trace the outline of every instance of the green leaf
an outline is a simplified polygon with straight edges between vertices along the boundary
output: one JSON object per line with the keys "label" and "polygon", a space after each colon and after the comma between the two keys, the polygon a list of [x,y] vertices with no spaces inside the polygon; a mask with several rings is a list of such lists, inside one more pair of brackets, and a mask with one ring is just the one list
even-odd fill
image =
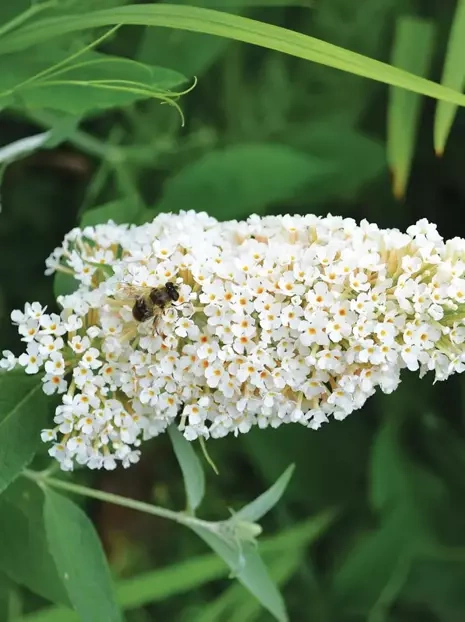
{"label": "green leaf", "polygon": [[45,425],[47,410],[46,398],[42,390],[42,382],[36,375],[28,376],[21,372],[12,371],[0,374],[0,493],[20,475],[22,470],[30,463],[40,442],[40,431]]}
{"label": "green leaf", "polygon": [[[224,52],[229,44],[229,40],[192,32],[157,30],[147,27],[145,31],[137,53],[138,60],[150,64],[154,64],[175,69],[186,75],[201,76]],[[182,5],[193,5],[205,8],[226,9],[231,14],[236,14],[242,10],[257,7],[300,6],[311,6],[313,0],[221,0],[220,4],[217,0],[183,0],[176,3]]]}
{"label": "green leaf", "polygon": [[[124,609],[132,609],[164,600],[170,597],[182,594],[216,579],[222,578],[227,575],[227,565],[215,554],[201,556],[160,569],[141,574],[133,578],[120,581],[117,586],[117,600]],[[285,552],[294,551],[300,551],[306,546],[317,539],[334,523],[335,512],[325,512],[315,516],[308,520],[276,535],[261,541],[260,548],[264,556],[278,558]],[[26,622],[72,622],[77,620],[76,615],[68,609],[60,608],[47,608],[38,612],[26,616],[20,620]]]}
{"label": "green leaf", "polygon": [[[129,59],[88,51],[71,60],[68,64],[60,65],[69,55],[65,50],[44,48],[31,57],[30,53],[13,54],[6,59],[5,68],[0,79],[0,106],[19,105],[32,110],[48,109],[68,114],[82,116],[92,111],[128,105],[138,100],[164,93],[186,81],[186,78],[177,72],[161,67],[152,67]],[[59,65],[57,69],[53,70],[54,65]]]}
{"label": "green leaf", "polygon": [[[364,502],[362,482],[366,479],[366,462],[372,441],[362,419],[357,417],[350,417],[344,421],[344,425],[324,426],[317,432],[307,429],[300,429],[300,426],[285,425],[277,429],[252,429],[240,439],[248,458],[267,484],[270,484],[278,478],[288,464],[290,455],[296,460],[296,469],[287,489],[283,504],[293,503],[298,504],[307,497],[311,498],[311,508],[316,510],[334,506],[352,505]],[[321,477],[321,464],[325,464],[325,478]],[[352,468],[348,472],[346,464],[351,464]],[[331,461],[327,461],[328,454],[332,456]],[[345,442],[347,438],[351,439],[350,443]]]}
{"label": "green leaf", "polygon": [[402,447],[399,430],[396,424],[388,422],[380,430],[373,446],[371,470],[371,480],[370,497],[373,507],[378,511],[387,514],[404,506],[411,521],[410,525],[405,524],[404,529],[411,528],[411,538],[427,538],[433,527],[435,514],[439,517],[442,513],[442,507],[446,500],[446,495],[443,485],[437,477],[415,462],[410,458]]}
{"label": "green leaf", "polygon": [[312,211],[317,213],[321,207],[321,202],[337,198],[350,199],[357,196],[363,187],[386,171],[386,156],[384,143],[361,132],[336,119],[321,119],[318,123],[300,124],[295,129],[291,128],[287,134],[287,138],[292,146],[314,158],[318,158],[322,164],[328,168],[327,173],[310,181],[304,191],[312,207]]}
{"label": "green leaf", "polygon": [[465,593],[463,587],[465,583],[465,559],[462,552],[454,548],[442,548],[438,550],[433,550],[413,562],[410,569],[403,588],[401,597],[403,603],[410,603],[414,605],[422,602],[440,620],[460,621],[465,610]]}
{"label": "green leaf", "polygon": [[169,434],[177,460],[180,466],[182,472],[186,493],[188,510],[194,512],[199,506],[205,494],[205,477],[201,462],[196,454],[192,444],[184,438],[184,437],[174,424],[167,429]]}
{"label": "green leaf", "polygon": [[208,530],[195,526],[194,531],[226,562],[233,574],[278,621],[287,622],[287,616],[283,599],[271,577],[255,546],[243,541],[240,554],[236,548],[229,545],[222,539]]}
{"label": "green leaf", "polygon": [[276,505],[284,493],[292,476],[295,466],[291,464],[272,486],[253,501],[239,510],[235,515],[235,517],[247,521],[253,522],[257,521],[267,513],[270,509]]}
{"label": "green leaf", "polygon": [[220,151],[211,151],[186,167],[165,183],[162,198],[155,211],[176,212],[187,207],[201,211],[204,210],[221,220],[226,220],[243,217],[252,212],[260,211],[268,205],[282,201],[293,196],[314,178],[319,177],[328,171],[328,167],[317,159],[283,145],[271,144],[246,144],[232,146]]}
{"label": "green leaf", "polygon": [[90,226],[94,226],[98,224],[106,223],[111,220],[118,224],[122,224],[135,222],[139,216],[141,211],[135,201],[120,200],[116,200],[91,209],[84,212],[80,222],[80,227]]}
{"label": "green leaf", "polygon": [[[228,622],[238,622],[251,621],[259,618],[262,613],[260,603],[247,592],[242,585],[234,583],[215,600],[205,605],[198,616],[194,617],[193,622],[216,622],[219,620],[228,620]],[[302,561],[302,552],[283,552],[279,559],[270,564],[270,575],[277,584],[281,586],[287,583],[296,572]]]}
{"label": "green leaf", "polygon": [[[403,198],[410,172],[419,124],[422,99],[419,95],[400,89],[395,88],[390,90],[387,131],[387,145],[388,159],[393,175],[393,193],[396,198]],[[427,76],[431,63],[435,31],[434,26],[432,22],[413,17],[402,17],[397,20],[392,56],[393,65],[423,76]]]}
{"label": "green leaf", "polygon": [[0,499],[0,569],[16,582],[25,586],[33,592],[55,603],[69,604],[69,600],[65,589],[59,577],[53,560],[48,549],[43,518],[44,495],[40,488],[34,483],[24,478],[18,478],[5,492]]}
{"label": "green leaf", "polygon": [[47,488],[45,495],[44,518],[46,532],[51,554],[55,561],[58,572],[64,584],[71,602],[82,622],[95,622],[103,620],[107,622],[120,622],[122,618],[116,602],[110,573],[100,541],[92,524],[84,512],[70,500]]}
{"label": "green leaf", "polygon": [[127,24],[165,27],[204,33],[237,40],[271,49],[406,89],[462,106],[465,105],[465,96],[456,91],[389,65],[314,38],[279,27],[238,16],[202,8],[159,4],[161,5],[134,5],[61,17],[38,20],[29,26],[25,26],[4,36],[0,44],[0,55],[27,49],[32,46],[69,33],[113,24]]}
{"label": "green leaf", "polygon": [[393,513],[378,530],[360,537],[344,560],[339,560],[337,566],[332,575],[333,579],[332,592],[341,607],[355,609],[359,611],[368,611],[373,607],[385,587],[402,567],[413,551],[414,544],[412,543],[410,533],[405,530],[405,518],[403,510]]}
{"label": "green leaf", "polygon": [[53,289],[55,297],[67,295],[72,294],[79,287],[80,283],[75,279],[73,275],[69,274],[59,271],[57,271],[54,276]]}
{"label": "green leaf", "polygon": [[389,593],[392,585],[397,586],[404,578],[406,566],[419,552],[435,545],[439,542],[443,525],[448,526],[449,517],[447,509],[450,503],[439,479],[411,458],[401,444],[399,423],[391,418],[382,427],[375,440],[372,453],[370,498],[373,506],[380,514],[380,526],[378,530],[362,536],[338,568],[334,578],[334,589],[344,606],[365,610],[371,609],[385,591]]}
{"label": "green leaf", "polygon": [[[441,80],[441,84],[448,88],[452,88],[459,92],[463,90],[465,83],[465,66],[463,54],[463,42],[465,38],[465,0],[457,0],[456,9],[448,41],[445,61]],[[437,103],[434,126],[434,146],[437,154],[442,155],[452,125],[457,111],[457,105],[446,101]]]}
{"label": "green leaf", "polygon": [[[230,42],[226,39],[193,32],[178,30],[163,30],[146,27],[137,55],[138,61],[168,67],[181,72],[186,75],[200,77],[212,65],[225,50]],[[237,0],[236,7],[228,7],[229,13],[237,13],[240,6],[246,4],[248,0]],[[183,1],[178,4],[185,4]]]}

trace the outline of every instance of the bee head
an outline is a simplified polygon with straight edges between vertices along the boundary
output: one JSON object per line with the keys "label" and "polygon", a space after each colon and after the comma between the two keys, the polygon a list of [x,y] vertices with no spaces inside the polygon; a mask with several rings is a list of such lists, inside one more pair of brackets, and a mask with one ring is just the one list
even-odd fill
{"label": "bee head", "polygon": [[179,298],[179,294],[178,290],[175,285],[171,282],[167,282],[165,286],[166,291],[171,299],[176,302]]}

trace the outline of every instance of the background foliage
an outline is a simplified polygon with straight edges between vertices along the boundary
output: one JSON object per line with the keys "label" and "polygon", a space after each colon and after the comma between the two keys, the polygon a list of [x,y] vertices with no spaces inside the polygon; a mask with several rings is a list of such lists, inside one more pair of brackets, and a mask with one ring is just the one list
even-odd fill
{"label": "background foliage", "polygon": [[[0,222],[0,346],[18,351],[17,337],[9,324],[9,311],[35,299],[54,306],[53,280],[43,276],[44,259],[76,223],[145,221],[161,211],[205,210],[219,219],[243,218],[250,213],[335,213],[403,229],[423,216],[437,223],[443,237],[465,236],[465,222],[460,216],[465,200],[464,152],[465,116],[458,114],[441,159],[434,152],[442,153],[456,108],[378,83],[268,50],[197,33],[178,30],[124,26],[105,36],[109,28],[80,31],[0,56],[0,145],[9,145],[33,135],[36,143],[16,143],[19,159],[0,148],[3,175]],[[211,520],[224,516],[225,503],[237,509],[272,484],[292,461],[297,466],[285,496],[263,523],[266,537],[260,549],[285,598],[290,619],[320,622],[458,622],[465,619],[465,425],[464,380],[458,377],[434,386],[429,376],[421,381],[407,375],[395,395],[373,397],[363,410],[316,433],[291,425],[209,443],[208,449],[219,468],[219,477],[208,467],[204,513]],[[116,585],[116,594],[129,622],[164,619],[194,622],[270,620],[270,616],[239,584],[228,581],[226,567],[189,533],[173,523],[97,501],[83,504],[103,544]],[[408,70],[460,90],[464,77],[465,3],[406,0],[229,1],[199,2],[177,3],[215,7],[295,30]],[[48,604],[74,604],[84,619],[92,619],[70,589],[64,589],[55,574],[80,556],[66,534],[79,532],[82,543],[97,539],[78,507],[50,490],[45,496],[30,482],[20,478],[0,497],[0,620],[67,621],[69,614]],[[167,434],[146,445],[141,463],[126,472],[78,474],[75,479],[95,488],[171,507],[183,507],[182,483]],[[36,3],[20,0],[0,5],[0,53],[8,35],[1,27],[29,8],[32,20],[122,6],[125,0],[70,0]],[[31,406],[23,402],[13,419],[0,420],[0,443],[7,444]],[[198,84],[179,100],[186,125],[174,108],[161,102],[190,87],[196,75]],[[31,382],[16,389],[46,416]],[[76,572],[92,582],[93,559],[82,559]],[[76,56],[73,69],[65,60],[102,36],[101,46]],[[312,518],[327,510],[336,511],[335,520],[317,523]],[[24,435],[21,458],[27,465],[30,439]],[[9,486],[9,472],[1,472],[0,488]],[[97,620],[116,619],[105,610]],[[0,406],[6,411],[10,405],[0,395]],[[109,576],[95,579],[110,585]],[[48,464],[40,454],[36,464]]]}

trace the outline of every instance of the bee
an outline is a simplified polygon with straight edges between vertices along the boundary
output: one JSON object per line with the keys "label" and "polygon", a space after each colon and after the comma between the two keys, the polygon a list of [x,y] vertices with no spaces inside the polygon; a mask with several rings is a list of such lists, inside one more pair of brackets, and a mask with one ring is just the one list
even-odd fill
{"label": "bee", "polygon": [[147,293],[142,294],[137,297],[132,308],[132,313],[133,317],[136,321],[141,323],[153,318],[154,322],[153,324],[155,329],[160,318],[166,308],[174,302],[177,302],[179,298],[179,292],[176,286],[171,282],[167,282],[164,286],[153,288],[141,288],[142,290],[146,289]]}

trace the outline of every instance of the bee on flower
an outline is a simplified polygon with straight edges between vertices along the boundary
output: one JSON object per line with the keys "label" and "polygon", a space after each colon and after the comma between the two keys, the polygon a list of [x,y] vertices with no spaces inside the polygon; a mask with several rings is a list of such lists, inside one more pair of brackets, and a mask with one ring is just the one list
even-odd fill
{"label": "bee on flower", "polygon": [[144,441],[161,433],[174,422],[188,440],[246,433],[253,426],[275,428],[291,422],[314,430],[332,419],[341,420],[360,408],[378,388],[388,394],[398,386],[403,368],[424,375],[431,370],[438,381],[465,370],[465,240],[444,241],[432,224],[423,219],[404,232],[380,229],[374,224],[332,216],[252,216],[245,222],[219,222],[204,213],[160,214],[153,222],[138,226],[106,224],[72,230],[45,263],[47,275],[57,271],[71,272],[80,285],[73,294],[58,297],[61,313],[50,313],[36,301],[11,314],[24,348],[20,355],[4,350],[0,365],[3,374],[20,366],[28,374],[41,374],[44,393],[61,395],[52,426],[42,432],[42,440],[50,445],[50,453],[66,471],[83,464],[89,468],[112,469],[137,462]]}

